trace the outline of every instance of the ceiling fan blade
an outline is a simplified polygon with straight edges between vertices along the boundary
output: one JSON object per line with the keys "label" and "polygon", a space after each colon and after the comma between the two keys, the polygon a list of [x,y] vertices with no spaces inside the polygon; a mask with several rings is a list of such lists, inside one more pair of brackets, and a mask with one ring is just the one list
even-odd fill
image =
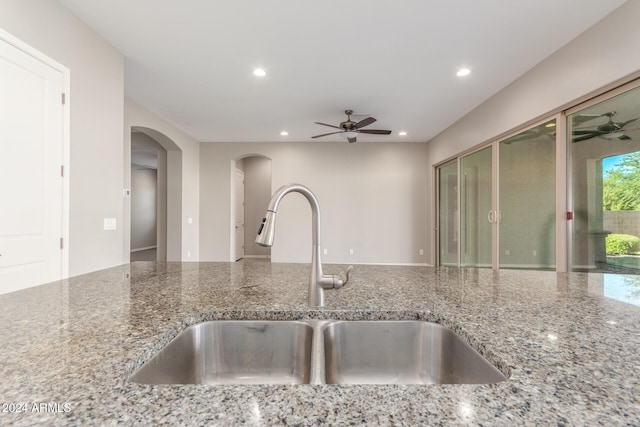
{"label": "ceiling fan blade", "polygon": [[310,138],[317,138],[331,135],[335,134],[344,133],[341,131],[337,132],[333,132],[319,135],[313,136]]}
{"label": "ceiling fan blade", "polygon": [[320,122],[315,122],[313,123],[317,124],[330,127],[338,129],[342,129],[342,128],[337,126],[324,123]]}
{"label": "ceiling fan blade", "polygon": [[579,114],[572,117],[572,122],[573,126],[579,125],[588,121],[601,117],[605,116],[607,114]]}
{"label": "ceiling fan blade", "polygon": [[389,130],[369,129],[370,130],[364,129],[366,130],[358,130],[359,133],[370,134],[389,135],[393,131]]}
{"label": "ceiling fan blade", "polygon": [[586,135],[578,136],[572,139],[572,141],[573,143],[585,141],[596,137],[601,135],[601,133],[597,132],[599,133],[593,133]]}
{"label": "ceiling fan blade", "polygon": [[348,138],[348,142],[351,143],[357,142],[356,141],[356,137],[351,137],[353,138]]}
{"label": "ceiling fan blade", "polygon": [[623,134],[623,135],[620,136],[616,139],[621,140],[629,140],[633,139],[628,136]]}
{"label": "ceiling fan blade", "polygon": [[579,135],[577,136],[584,135],[593,135],[594,137],[599,135],[603,133],[602,132],[595,130],[591,129],[593,130],[573,130],[573,135]]}
{"label": "ceiling fan blade", "polygon": [[634,122],[639,119],[640,119],[640,117],[638,118],[630,119],[630,120],[620,123],[621,128],[623,128],[630,123]]}
{"label": "ceiling fan blade", "polygon": [[528,130],[510,138],[504,140],[500,142],[504,143],[509,144],[516,142],[533,139],[538,137],[542,135],[540,132],[532,130]]}
{"label": "ceiling fan blade", "polygon": [[371,124],[375,122],[377,120],[376,119],[372,117],[368,117],[364,119],[355,124],[354,128],[358,129]]}

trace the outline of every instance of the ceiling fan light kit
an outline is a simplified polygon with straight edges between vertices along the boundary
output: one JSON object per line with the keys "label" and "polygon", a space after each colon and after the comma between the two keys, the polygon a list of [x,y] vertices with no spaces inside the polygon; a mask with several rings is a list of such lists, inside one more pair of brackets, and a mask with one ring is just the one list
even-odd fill
{"label": "ceiling fan light kit", "polygon": [[367,117],[357,122],[351,120],[352,110],[345,110],[345,114],[347,115],[347,120],[341,123],[337,126],[320,122],[314,122],[317,124],[337,129],[340,129],[338,131],[312,136],[313,139],[336,134],[341,134],[341,136],[345,138],[351,143],[356,142],[358,133],[368,134],[387,135],[391,134],[391,130],[371,129],[361,129],[373,123],[377,120],[372,117]]}
{"label": "ceiling fan light kit", "polygon": [[356,141],[357,133],[358,132],[352,131],[341,132],[341,136],[346,139],[351,143]]}

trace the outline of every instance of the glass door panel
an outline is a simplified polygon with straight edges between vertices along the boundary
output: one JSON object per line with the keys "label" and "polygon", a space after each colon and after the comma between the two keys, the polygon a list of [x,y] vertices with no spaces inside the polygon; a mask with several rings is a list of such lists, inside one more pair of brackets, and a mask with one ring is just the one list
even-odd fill
{"label": "glass door panel", "polygon": [[495,213],[492,209],[492,147],[489,147],[460,158],[460,264],[464,267],[492,267],[492,223],[495,217]]}
{"label": "glass door panel", "polygon": [[635,88],[578,111],[567,117],[567,129],[568,133],[573,220],[571,227],[571,267],[573,271],[610,272],[640,275],[640,88]]}
{"label": "glass door panel", "polygon": [[458,195],[458,178],[457,161],[438,167],[438,242],[439,246],[438,259],[439,265],[452,266],[458,266],[459,222]]}
{"label": "glass door panel", "polygon": [[499,143],[499,268],[555,269],[556,257],[556,170],[555,120],[553,120],[522,132]]}

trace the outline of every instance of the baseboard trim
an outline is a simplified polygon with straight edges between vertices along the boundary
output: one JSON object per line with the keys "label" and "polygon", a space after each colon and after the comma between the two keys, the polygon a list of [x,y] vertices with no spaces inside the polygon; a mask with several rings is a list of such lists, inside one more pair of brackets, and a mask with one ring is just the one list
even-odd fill
{"label": "baseboard trim", "polygon": [[[433,265],[425,263],[387,263],[365,262],[355,262],[333,261],[324,261],[323,259],[323,264],[330,265],[359,265],[382,266],[405,266],[428,267],[433,267]],[[306,262],[288,261],[279,261],[273,263],[283,263],[304,264],[308,264],[311,262],[305,261]]]}
{"label": "baseboard trim", "polygon": [[136,252],[148,250],[153,249],[157,249],[157,245],[153,245],[155,246],[142,247],[142,248],[131,249],[130,252]]}
{"label": "baseboard trim", "polygon": [[502,268],[525,269],[556,269],[556,265],[533,264],[532,264],[502,264],[498,267]]}
{"label": "baseboard trim", "polygon": [[[359,265],[369,265],[390,266],[407,266],[428,267],[433,267],[433,265],[426,263],[366,263],[358,262],[352,264]],[[337,264],[348,265],[352,263],[337,263],[327,262],[327,264]]]}

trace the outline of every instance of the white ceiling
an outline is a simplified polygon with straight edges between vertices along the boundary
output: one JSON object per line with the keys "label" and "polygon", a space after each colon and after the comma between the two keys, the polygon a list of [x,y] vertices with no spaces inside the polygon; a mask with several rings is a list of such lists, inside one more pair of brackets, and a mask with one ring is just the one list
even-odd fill
{"label": "white ceiling", "polygon": [[[330,132],[331,128],[315,125],[314,121],[337,124],[347,118],[343,112],[347,108],[379,119],[367,128],[393,129],[392,136],[360,135],[357,141],[382,140],[427,141],[622,4],[625,0],[400,0],[226,0],[59,0],[125,55],[125,93],[199,141],[339,141],[339,135],[312,140],[310,136]],[[470,67],[472,74],[462,79],[454,75],[460,67]],[[265,68],[267,76],[259,79],[251,73],[257,67]],[[404,138],[396,135],[401,129],[409,133]],[[282,129],[290,132],[288,137],[279,136]]]}

